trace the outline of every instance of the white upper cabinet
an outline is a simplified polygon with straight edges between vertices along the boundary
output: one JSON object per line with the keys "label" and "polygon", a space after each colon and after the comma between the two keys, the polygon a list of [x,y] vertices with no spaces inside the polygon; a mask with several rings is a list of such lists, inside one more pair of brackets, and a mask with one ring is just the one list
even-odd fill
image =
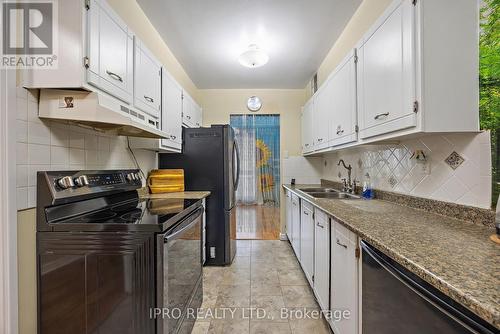
{"label": "white upper cabinet", "polygon": [[183,89],[167,71],[163,68],[161,78],[161,118],[160,123],[161,129],[165,134],[166,139],[150,140],[152,139],[133,138],[130,142],[132,148],[151,150],[164,153],[173,152],[181,153],[182,147],[182,119],[183,97]]}
{"label": "white upper cabinet", "polygon": [[390,14],[383,18],[383,22],[373,28],[363,39],[357,47],[358,63],[358,98],[360,135],[365,138],[417,126],[417,109],[413,109],[416,102],[416,95],[415,30],[415,6],[408,0],[395,2],[390,8]]}
{"label": "white upper cabinet", "polygon": [[307,104],[303,107],[302,116],[302,149],[304,153],[307,153],[313,151],[314,145],[313,129],[313,125],[314,99],[311,98]]}
{"label": "white upper cabinet", "polygon": [[161,64],[143,44],[137,37],[134,40],[134,105],[138,108],[147,113],[158,118],[160,117],[161,107]]}
{"label": "white upper cabinet", "polygon": [[[394,0],[357,44],[355,49],[338,66],[304,107],[304,114],[309,104],[315,103],[313,124],[304,137],[303,146],[309,143],[308,134],[314,134],[313,148],[303,149],[304,154],[318,153],[350,146],[394,139],[418,133],[475,132],[479,130],[478,37],[478,9],[476,1],[457,0]],[[325,123],[329,123],[328,144],[324,144]],[[307,123],[307,118],[303,116],[303,128]],[[448,14],[453,7],[453,15]]]}
{"label": "white upper cabinet", "polygon": [[321,149],[329,146],[329,124],[333,115],[332,100],[330,85],[330,82],[326,82],[316,93],[313,102],[312,122],[309,126],[312,137],[312,142],[314,149]]}
{"label": "white upper cabinet", "polygon": [[334,71],[329,79],[327,86],[328,94],[330,97],[330,104],[331,116],[326,118],[329,130],[329,146],[335,146],[357,141],[357,119],[356,96],[356,65],[355,61],[356,57],[354,52],[351,52],[347,58],[343,60],[339,66]]}
{"label": "white upper cabinet", "polygon": [[125,23],[114,13],[105,1],[91,0],[88,12],[88,40],[87,77],[88,83],[128,103],[132,103],[133,93],[133,35],[129,30]]}
{"label": "white upper cabinet", "polygon": [[190,95],[184,92],[183,100],[182,123],[187,127],[201,127],[202,123],[202,110]]}
{"label": "white upper cabinet", "polygon": [[182,88],[168,73],[164,72],[162,76],[162,117],[161,119],[162,129],[166,134],[168,138],[161,140],[161,146],[168,150],[180,151],[182,146],[182,95],[183,93]]}

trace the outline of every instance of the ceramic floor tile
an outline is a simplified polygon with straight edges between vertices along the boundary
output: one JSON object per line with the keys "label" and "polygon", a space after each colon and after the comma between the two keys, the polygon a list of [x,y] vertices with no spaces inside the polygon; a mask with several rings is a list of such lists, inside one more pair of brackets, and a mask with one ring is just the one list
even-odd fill
{"label": "ceramic floor tile", "polygon": [[220,282],[221,285],[244,285],[248,286],[250,283],[250,272],[249,270],[241,269],[232,269],[228,268],[228,270],[223,274],[222,279]]}
{"label": "ceramic floor tile", "polygon": [[250,250],[252,249],[248,248],[237,248],[236,253],[236,257],[245,256],[250,256]]}
{"label": "ceramic floor tile", "polygon": [[313,333],[316,334],[330,334],[330,330],[328,325],[324,319],[299,319],[295,320],[290,320],[290,326],[293,334]]}
{"label": "ceramic floor tile", "polygon": [[250,256],[238,256],[236,257],[235,257],[230,267],[231,268],[246,269],[250,270]]}
{"label": "ceramic floor tile", "polygon": [[281,287],[284,300],[286,307],[316,307],[318,306],[312,292],[308,286],[282,286]]}
{"label": "ceramic floor tile", "polygon": [[288,319],[282,317],[282,310],[285,309],[284,301],[282,296],[252,296],[250,305],[254,308],[262,310],[265,317],[261,318],[262,319],[256,318],[252,319],[252,321],[271,321],[288,322]]}
{"label": "ceramic floor tile", "polygon": [[301,270],[288,270],[290,271],[285,271],[280,273],[279,276],[279,281],[281,285],[308,285],[308,283],[305,276]]}
{"label": "ceramic floor tile", "polygon": [[274,322],[260,321],[250,321],[250,334],[291,334],[291,330],[290,326],[288,322],[278,322],[272,321]]}
{"label": "ceramic floor tile", "polygon": [[250,286],[244,285],[221,285],[219,288],[219,292],[216,303],[216,307],[249,307],[250,301]]}
{"label": "ceramic floor tile", "polygon": [[247,318],[246,320],[213,320],[210,324],[209,329],[207,333],[212,334],[236,334],[234,333],[243,334],[248,334],[250,330],[250,322]]}
{"label": "ceramic floor tile", "polygon": [[258,296],[282,296],[281,288],[279,284],[263,284],[256,282],[252,282],[251,289],[251,297]]}
{"label": "ceramic floor tile", "polygon": [[251,280],[252,284],[279,284],[279,278],[277,270],[260,270],[256,271],[252,270],[251,275]]}
{"label": "ceramic floor tile", "polygon": [[196,321],[192,330],[191,334],[204,334],[208,333],[210,326],[210,322],[206,322]]}

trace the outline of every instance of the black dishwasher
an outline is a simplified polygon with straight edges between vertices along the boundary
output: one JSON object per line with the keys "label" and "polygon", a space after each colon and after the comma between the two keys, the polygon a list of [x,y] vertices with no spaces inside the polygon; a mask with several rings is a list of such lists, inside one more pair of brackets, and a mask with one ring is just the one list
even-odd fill
{"label": "black dishwasher", "polygon": [[417,334],[500,333],[495,328],[424,281],[367,243],[362,240],[362,334]]}

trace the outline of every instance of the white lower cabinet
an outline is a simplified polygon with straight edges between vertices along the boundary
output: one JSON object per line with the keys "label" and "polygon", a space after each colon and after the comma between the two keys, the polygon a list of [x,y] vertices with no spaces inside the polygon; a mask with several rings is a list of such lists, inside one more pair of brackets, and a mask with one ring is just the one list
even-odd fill
{"label": "white lower cabinet", "polygon": [[300,241],[300,259],[302,267],[306,277],[309,282],[311,286],[313,286],[314,264],[314,223],[313,214],[314,210],[313,206],[309,203],[305,201],[301,201],[301,208]]}
{"label": "white lower cabinet", "polygon": [[291,241],[292,235],[291,237],[292,225],[292,195],[290,191],[286,190],[285,212],[286,230],[286,234],[289,241]]}
{"label": "white lower cabinet", "polygon": [[322,311],[330,311],[331,317],[328,322],[335,334],[358,334],[360,330],[359,305],[360,295],[359,278],[360,272],[359,261],[360,253],[359,249],[358,236],[326,213],[309,202],[301,199],[292,191],[287,190],[287,234],[290,227],[289,239],[306,277],[312,289]]}
{"label": "white lower cabinet", "polygon": [[359,253],[357,235],[332,219],[331,228],[331,279],[330,302],[331,311],[349,313],[349,316],[342,317],[342,319],[337,321],[334,316],[330,322],[335,334],[358,334],[358,261]]}
{"label": "white lower cabinet", "polygon": [[300,218],[301,218],[300,209],[300,200],[298,196],[292,193],[291,198],[291,237],[290,241],[293,249],[299,261],[300,261],[300,227],[301,223]]}
{"label": "white lower cabinet", "polygon": [[330,220],[327,214],[322,211],[315,208],[314,219],[314,282],[313,289],[321,309],[324,310],[329,310],[330,276]]}

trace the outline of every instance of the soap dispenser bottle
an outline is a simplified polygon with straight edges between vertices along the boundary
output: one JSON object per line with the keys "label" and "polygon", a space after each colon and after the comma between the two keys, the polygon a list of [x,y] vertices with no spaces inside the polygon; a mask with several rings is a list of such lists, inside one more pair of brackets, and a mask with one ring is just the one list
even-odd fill
{"label": "soap dispenser bottle", "polygon": [[366,173],[364,178],[363,185],[363,190],[362,194],[363,198],[367,199],[371,199],[374,198],[374,192],[372,187],[371,180],[369,173]]}

